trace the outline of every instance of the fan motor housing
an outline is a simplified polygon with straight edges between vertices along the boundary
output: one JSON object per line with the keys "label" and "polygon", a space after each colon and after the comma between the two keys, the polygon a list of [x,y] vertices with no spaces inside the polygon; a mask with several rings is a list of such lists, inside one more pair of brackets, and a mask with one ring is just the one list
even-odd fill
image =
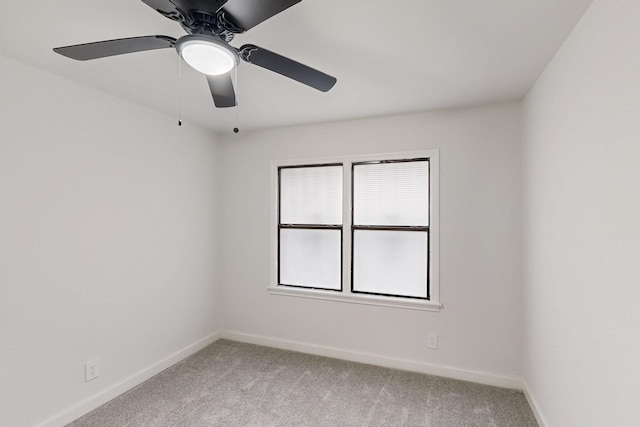
{"label": "fan motor housing", "polygon": [[206,12],[198,11],[189,11],[186,15],[186,19],[180,21],[181,25],[188,34],[213,34],[227,42],[229,42],[233,40],[235,33],[240,33],[242,30],[237,29],[227,21],[224,13],[220,12],[214,15]]}
{"label": "fan motor housing", "polygon": [[214,34],[227,42],[231,41],[235,34],[244,33],[245,29],[238,27],[222,8],[226,1],[196,0],[180,0],[175,1],[176,9],[173,13],[163,13],[164,16],[178,22],[188,34]]}

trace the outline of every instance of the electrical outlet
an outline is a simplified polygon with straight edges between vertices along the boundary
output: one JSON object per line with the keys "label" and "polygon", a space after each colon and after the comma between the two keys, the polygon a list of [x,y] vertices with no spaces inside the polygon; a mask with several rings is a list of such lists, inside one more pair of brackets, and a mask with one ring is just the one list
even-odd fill
{"label": "electrical outlet", "polygon": [[99,370],[99,363],[98,359],[95,359],[90,361],[86,362],[85,367],[85,381],[87,382],[92,380],[98,377],[100,373]]}
{"label": "electrical outlet", "polygon": [[429,348],[433,349],[437,349],[438,345],[438,337],[436,333],[431,332],[431,333],[428,334],[428,342],[427,344]]}

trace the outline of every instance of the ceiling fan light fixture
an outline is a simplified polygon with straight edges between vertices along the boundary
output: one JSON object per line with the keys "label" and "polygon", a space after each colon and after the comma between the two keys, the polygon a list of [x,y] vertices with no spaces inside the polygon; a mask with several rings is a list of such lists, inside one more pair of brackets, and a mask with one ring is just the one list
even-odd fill
{"label": "ceiling fan light fixture", "polygon": [[180,55],[191,67],[200,72],[209,75],[219,75],[224,74],[230,71],[237,65],[239,58],[235,50],[225,43],[220,40],[213,37],[201,35],[188,35],[179,39],[176,43],[176,49]]}

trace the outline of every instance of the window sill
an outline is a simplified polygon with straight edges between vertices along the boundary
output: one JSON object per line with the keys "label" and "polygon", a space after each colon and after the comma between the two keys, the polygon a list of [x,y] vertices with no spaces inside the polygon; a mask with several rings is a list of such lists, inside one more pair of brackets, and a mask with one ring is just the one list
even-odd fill
{"label": "window sill", "polygon": [[410,299],[412,298],[390,297],[355,294],[349,294],[327,291],[308,289],[294,288],[282,286],[271,286],[267,288],[270,294],[275,295],[315,299],[355,304],[361,304],[413,310],[429,311],[438,312],[443,308],[442,304],[433,301]]}

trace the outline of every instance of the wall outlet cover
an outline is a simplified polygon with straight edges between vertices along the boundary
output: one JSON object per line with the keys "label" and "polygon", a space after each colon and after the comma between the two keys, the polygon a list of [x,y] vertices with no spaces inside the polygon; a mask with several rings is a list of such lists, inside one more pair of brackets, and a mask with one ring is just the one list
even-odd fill
{"label": "wall outlet cover", "polygon": [[87,382],[92,380],[98,377],[100,373],[99,368],[99,363],[98,359],[95,359],[90,361],[86,362],[85,367],[85,381]]}
{"label": "wall outlet cover", "polygon": [[438,337],[436,333],[429,333],[428,336],[428,342],[427,344],[430,349],[437,349],[438,345]]}

